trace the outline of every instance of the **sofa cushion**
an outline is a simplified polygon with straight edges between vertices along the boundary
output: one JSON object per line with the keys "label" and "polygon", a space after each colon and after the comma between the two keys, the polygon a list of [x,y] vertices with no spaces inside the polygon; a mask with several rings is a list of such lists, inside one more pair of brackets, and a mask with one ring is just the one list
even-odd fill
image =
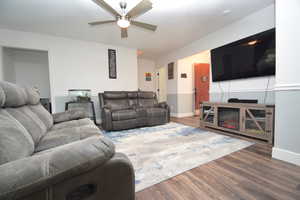
{"label": "sofa cushion", "polygon": [[0,86],[1,86],[5,94],[5,101],[4,106],[7,107],[19,107],[24,105],[27,103],[28,99],[27,93],[24,88],[22,88],[14,84],[7,82],[0,82]]}
{"label": "sofa cushion", "polygon": [[29,156],[33,153],[34,149],[34,143],[31,137],[31,136],[23,126],[15,119],[8,113],[4,110],[0,110],[0,165],[9,162]]}
{"label": "sofa cushion", "polygon": [[156,97],[155,93],[153,92],[144,92],[140,91],[139,93],[138,91],[138,98],[141,99],[155,99]]}
{"label": "sofa cushion", "polygon": [[126,92],[104,92],[103,94],[104,102],[105,106],[109,107],[112,110],[120,110],[129,109],[130,107]]}
{"label": "sofa cushion", "polygon": [[138,101],[138,105],[141,107],[149,108],[154,107],[155,107],[156,103],[157,102],[153,99],[139,99]]}
{"label": "sofa cushion", "polygon": [[73,120],[60,123],[54,125],[51,130],[56,130],[60,129],[76,127],[88,125],[92,125],[96,127],[96,126],[92,120],[88,118],[83,118],[85,119]]}
{"label": "sofa cushion", "polygon": [[36,105],[40,103],[40,95],[37,89],[28,87],[27,88],[26,86],[25,91],[27,95],[27,102],[25,102],[29,105]]}
{"label": "sofa cushion", "polygon": [[35,144],[37,144],[42,137],[46,134],[47,128],[43,122],[41,120],[29,107],[30,106],[22,106],[24,107],[14,108],[6,108],[5,110],[15,118],[27,130],[30,134]]}
{"label": "sofa cushion", "polygon": [[138,92],[128,92],[128,97],[129,105],[132,106],[138,105]]}
{"label": "sofa cushion", "polygon": [[139,97],[138,101],[138,105],[141,107],[145,107],[147,108],[154,107],[157,103],[156,96],[154,92],[138,92],[138,97]]}
{"label": "sofa cushion", "polygon": [[35,147],[35,152],[39,152],[42,151],[56,147],[87,138],[95,135],[99,135],[101,134],[100,130],[94,125],[92,124],[90,125],[86,125],[77,127],[73,127],[65,128],[54,130],[49,131],[40,141],[36,148]]}
{"label": "sofa cushion", "polygon": [[32,105],[28,107],[39,117],[39,118],[44,124],[46,127],[48,131],[51,127],[52,129],[53,123],[53,118],[51,114],[40,104],[36,104],[38,105]]}
{"label": "sofa cushion", "polygon": [[[58,147],[27,158],[0,165],[0,199],[32,199],[39,199],[37,200],[48,199],[50,193],[50,199],[55,191],[48,192],[52,190],[54,185],[57,187],[73,177],[77,177],[96,168],[101,166],[114,156],[115,149],[113,143],[106,138],[94,136],[81,141],[74,142],[74,143]],[[44,196],[34,195],[43,190],[47,191]],[[101,187],[104,182],[89,183],[98,185],[97,190]],[[101,180],[101,175],[99,172],[92,174]],[[84,184],[91,179],[79,179]],[[63,190],[69,192],[73,192],[66,186]],[[94,199],[104,199],[98,195],[97,198],[91,198]],[[66,199],[66,195],[64,198],[58,198],[61,199]]]}
{"label": "sofa cushion", "polygon": [[137,112],[134,110],[131,109],[127,110],[121,110],[112,112],[112,120],[115,121],[124,120],[133,119],[137,118]]}
{"label": "sofa cushion", "polygon": [[3,89],[2,88],[1,86],[0,88],[0,108],[4,106],[5,100],[6,96],[5,98],[5,93]]}
{"label": "sofa cushion", "polygon": [[147,108],[147,116],[150,117],[158,117],[165,116],[167,115],[167,111],[166,109],[153,107],[154,108]]}
{"label": "sofa cushion", "polygon": [[105,91],[103,94],[103,97],[106,99],[127,99],[127,93],[125,92],[109,91]]}

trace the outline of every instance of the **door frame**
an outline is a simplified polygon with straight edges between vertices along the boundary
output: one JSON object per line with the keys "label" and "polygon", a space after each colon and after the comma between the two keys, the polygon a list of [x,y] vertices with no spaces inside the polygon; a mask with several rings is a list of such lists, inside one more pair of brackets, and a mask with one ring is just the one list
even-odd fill
{"label": "door frame", "polygon": [[207,64],[209,65],[208,78],[209,85],[208,86],[208,97],[210,98],[209,94],[211,78],[210,76],[211,70],[211,64],[209,63],[199,62],[195,62],[193,65],[193,76],[194,92],[193,90],[194,94],[193,93],[194,97],[194,105],[193,109],[194,111],[194,115],[200,115],[200,106],[199,109],[196,109],[197,98],[196,95],[196,82],[195,84],[196,77],[195,68],[197,64]]}

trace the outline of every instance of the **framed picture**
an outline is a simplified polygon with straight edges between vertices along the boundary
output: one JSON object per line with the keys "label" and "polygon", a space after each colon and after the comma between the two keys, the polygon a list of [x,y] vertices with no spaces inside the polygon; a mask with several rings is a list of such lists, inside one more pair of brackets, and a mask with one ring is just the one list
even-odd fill
{"label": "framed picture", "polygon": [[150,73],[145,73],[145,80],[147,81],[151,81],[152,79],[152,74]]}
{"label": "framed picture", "polygon": [[182,73],[181,76],[181,78],[187,78],[187,73]]}
{"label": "framed picture", "polygon": [[117,75],[116,62],[116,50],[112,49],[108,49],[108,53],[109,69],[109,78],[112,79],[117,79]]}
{"label": "framed picture", "polygon": [[168,65],[168,78],[169,80],[174,79],[174,62],[170,63]]}

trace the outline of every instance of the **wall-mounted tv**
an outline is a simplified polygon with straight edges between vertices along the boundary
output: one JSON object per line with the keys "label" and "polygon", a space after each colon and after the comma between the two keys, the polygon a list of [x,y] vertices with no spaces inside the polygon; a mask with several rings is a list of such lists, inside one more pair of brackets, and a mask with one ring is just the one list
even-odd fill
{"label": "wall-mounted tv", "polygon": [[246,38],[221,47],[211,50],[212,73],[212,77],[214,82],[221,81],[237,79],[254,77],[263,76],[275,75],[275,63],[276,59],[275,52],[275,29],[269,30]]}

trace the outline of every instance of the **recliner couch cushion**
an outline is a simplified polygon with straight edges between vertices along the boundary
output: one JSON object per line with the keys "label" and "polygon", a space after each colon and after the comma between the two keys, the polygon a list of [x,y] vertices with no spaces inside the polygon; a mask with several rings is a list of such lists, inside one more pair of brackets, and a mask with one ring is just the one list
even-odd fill
{"label": "recliner couch cushion", "polygon": [[132,106],[137,106],[138,104],[138,92],[128,92],[128,97],[129,105]]}
{"label": "recliner couch cushion", "polygon": [[35,152],[39,152],[42,151],[59,146],[71,143],[72,142],[78,141],[93,136],[97,135],[99,136],[100,135],[100,131],[95,125],[91,124],[92,125],[84,125],[76,127],[72,127],[54,130],[49,131],[40,141],[36,148],[35,147]]}
{"label": "recliner couch cushion", "polygon": [[5,94],[5,101],[4,106],[7,107],[18,107],[22,106],[26,104],[28,100],[28,95],[24,88],[18,87],[17,85],[7,82],[0,82],[0,88],[1,86]]}
{"label": "recliner couch cushion", "polygon": [[166,116],[167,114],[167,110],[162,108],[147,108],[147,116],[150,117],[159,117]]}
{"label": "recliner couch cushion", "polygon": [[137,118],[137,112],[134,110],[118,110],[120,111],[116,111],[112,112],[112,120],[115,121],[124,120],[133,119]]}
{"label": "recliner couch cushion", "polygon": [[26,87],[25,90],[25,91],[27,95],[27,101],[26,103],[30,105],[36,105],[40,103],[40,96],[38,91],[36,90],[38,89]]}
{"label": "recliner couch cushion", "polygon": [[51,128],[51,132],[53,130],[57,130],[67,128],[83,126],[88,125],[92,125],[96,127],[96,126],[92,120],[88,118],[83,118],[85,119],[73,120],[69,121],[56,124],[53,124],[55,125]]}
{"label": "recliner couch cushion", "polygon": [[34,152],[34,143],[31,137],[31,136],[24,127],[6,111],[2,109],[2,111],[0,108],[0,165],[9,162],[29,156]]}
{"label": "recliner couch cushion", "polygon": [[5,98],[5,94],[1,86],[0,88],[0,109],[3,105],[4,106],[5,100],[6,96]]}
{"label": "recliner couch cushion", "polygon": [[53,127],[53,123],[54,124],[52,115],[40,104],[36,105],[32,105],[28,107],[39,117],[39,118],[44,124],[46,126],[47,130],[51,129]]}
{"label": "recliner couch cushion", "polygon": [[129,109],[130,107],[127,97],[127,93],[123,92],[104,92],[103,96],[104,98],[104,104],[112,110],[122,110]]}
{"label": "recliner couch cushion", "polygon": [[25,128],[30,134],[35,144],[37,144],[42,137],[42,136],[46,134],[47,128],[43,122],[40,119],[29,107],[30,106],[21,106],[23,107],[15,108],[6,108],[5,110],[15,118],[21,124],[25,127]]}
{"label": "recliner couch cushion", "polygon": [[138,101],[138,105],[141,107],[145,107],[147,108],[154,107],[157,103],[156,96],[154,92],[138,92],[138,97],[139,97]]}

